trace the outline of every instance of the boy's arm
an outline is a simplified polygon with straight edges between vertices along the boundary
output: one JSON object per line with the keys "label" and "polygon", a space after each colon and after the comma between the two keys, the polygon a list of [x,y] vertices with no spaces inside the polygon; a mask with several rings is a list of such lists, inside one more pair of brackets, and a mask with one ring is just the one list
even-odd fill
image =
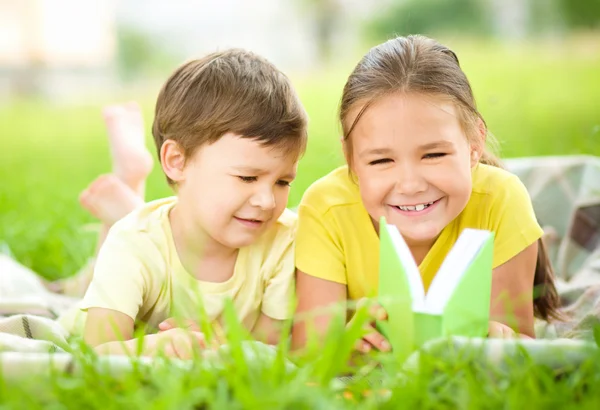
{"label": "boy's arm", "polygon": [[108,342],[119,341],[127,341],[133,338],[133,334],[134,322],[132,318],[125,314],[111,309],[99,308],[89,308],[87,314],[87,318],[84,333],[84,341],[89,345],[95,348]]}
{"label": "boy's arm", "polygon": [[154,263],[145,241],[131,232],[125,231],[110,231],[97,256],[93,277],[80,306],[87,314],[83,335],[86,343],[95,348],[109,342],[115,342],[122,346],[118,349],[122,350],[123,341],[130,341],[133,337],[134,323],[144,303],[147,298],[150,266]]}
{"label": "boy's arm", "polygon": [[252,331],[252,336],[257,340],[267,344],[274,345],[278,344],[282,330],[282,326],[285,321],[271,318],[264,313],[261,313],[259,318]]}
{"label": "boy's arm", "polygon": [[265,274],[264,281],[265,281],[261,304],[261,313],[252,330],[252,336],[257,339],[268,344],[278,344],[284,322],[292,319],[294,304],[294,274],[295,270],[294,261],[294,247],[295,229],[288,227],[279,233],[271,249],[270,257],[263,267]]}

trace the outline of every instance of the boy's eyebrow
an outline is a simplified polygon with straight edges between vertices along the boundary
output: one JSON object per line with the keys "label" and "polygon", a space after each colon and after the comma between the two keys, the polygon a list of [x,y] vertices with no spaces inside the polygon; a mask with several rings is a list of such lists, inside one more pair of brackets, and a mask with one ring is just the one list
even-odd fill
{"label": "boy's eyebrow", "polygon": [[[236,170],[242,173],[244,173],[248,175],[258,176],[263,175],[268,173],[268,171],[264,169],[254,167],[246,166],[241,166],[239,167],[235,167]],[[282,178],[287,179],[295,179],[296,175],[294,171],[283,176]]]}
{"label": "boy's eyebrow", "polygon": [[266,170],[254,167],[244,166],[241,166],[237,167],[233,167],[237,170],[241,172],[246,173],[250,175],[261,175],[267,173],[267,171]]}

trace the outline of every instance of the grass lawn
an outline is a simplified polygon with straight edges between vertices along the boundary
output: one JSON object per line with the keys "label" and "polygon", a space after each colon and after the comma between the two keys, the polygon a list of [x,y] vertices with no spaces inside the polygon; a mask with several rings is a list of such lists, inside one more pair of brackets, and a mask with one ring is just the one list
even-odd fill
{"label": "grass lawn", "polygon": [[[340,340],[333,337],[323,352],[330,361],[318,360],[300,371],[287,374],[268,366],[245,369],[239,358],[219,371],[194,370],[182,371],[170,366],[147,375],[116,380],[89,370],[78,376],[60,376],[45,384],[8,386],[0,379],[0,408],[64,408],[67,404],[75,408],[147,407],[202,408],[204,403],[226,408],[273,407],[278,399],[288,408],[331,408],[360,406],[367,408],[382,405],[391,407],[475,407],[479,408],[520,407],[526,403],[559,406],[577,400],[579,404],[597,408],[600,400],[600,368],[593,363],[559,376],[553,371],[523,362],[506,375],[500,376],[490,369],[466,363],[452,367],[437,361],[417,375],[404,380],[386,379],[385,384],[393,392],[390,400],[383,405],[377,395],[346,400],[327,383],[307,388],[308,380],[326,380],[339,371],[346,359]],[[77,195],[98,174],[110,171],[109,154],[100,113],[101,101],[83,105],[54,105],[45,101],[19,101],[0,108],[0,244],[5,243],[19,261],[48,278],[59,278],[74,273],[92,253],[95,239],[94,222],[77,204]],[[503,157],[539,155],[600,154],[600,39],[551,44],[531,44],[514,48],[492,44],[452,43],[471,82],[481,110],[491,131],[501,141]],[[298,179],[293,186],[289,205],[295,205],[311,182],[342,163],[336,109],[343,83],[352,66],[343,65],[318,76],[292,76],[310,115],[310,138],[308,152],[301,162]],[[148,200],[171,194],[156,166],[148,182]],[[149,129],[153,104],[152,97],[142,100]],[[350,343],[355,334],[345,334],[345,343]],[[350,389],[365,389],[359,383]]]}

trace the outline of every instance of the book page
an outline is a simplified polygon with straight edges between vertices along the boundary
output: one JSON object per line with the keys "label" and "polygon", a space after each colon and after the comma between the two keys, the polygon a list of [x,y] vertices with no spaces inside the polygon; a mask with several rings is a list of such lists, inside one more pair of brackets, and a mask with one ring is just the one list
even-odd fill
{"label": "book page", "polygon": [[491,233],[485,230],[465,229],[459,237],[453,248],[451,249],[432,282],[425,298],[425,311],[432,314],[441,314],[459,282],[467,269],[479,252],[483,245],[490,237]]}
{"label": "book page", "polygon": [[424,307],[425,297],[425,293],[419,269],[408,246],[395,225],[388,224],[386,229],[387,229],[395,249],[406,270],[406,275],[409,285],[413,301],[413,310],[422,310]]}

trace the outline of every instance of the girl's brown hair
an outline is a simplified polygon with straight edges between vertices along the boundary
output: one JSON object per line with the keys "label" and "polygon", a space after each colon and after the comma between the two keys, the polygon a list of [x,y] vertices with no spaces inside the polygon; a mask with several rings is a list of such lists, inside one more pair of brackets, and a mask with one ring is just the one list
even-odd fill
{"label": "girl's brown hair", "polygon": [[[423,93],[449,99],[453,102],[457,110],[460,124],[470,143],[485,145],[481,139],[479,128],[481,123],[486,129],[486,141],[488,145],[495,146],[496,142],[492,135],[488,133],[484,120],[477,107],[470,83],[461,68],[456,54],[448,48],[432,39],[419,35],[393,38],[371,49],[358,63],[345,84],[340,105],[340,120],[342,126],[345,156],[350,166],[352,159],[352,143],[350,135],[363,114],[373,103],[386,96],[399,93]],[[538,240],[538,257],[533,286],[540,295],[534,299],[534,312],[537,317],[547,320],[561,317],[558,311],[560,301],[554,283],[554,276],[543,241]],[[483,148],[480,163],[502,167],[497,157],[489,150]],[[354,109],[360,109],[352,121],[349,114]]]}

